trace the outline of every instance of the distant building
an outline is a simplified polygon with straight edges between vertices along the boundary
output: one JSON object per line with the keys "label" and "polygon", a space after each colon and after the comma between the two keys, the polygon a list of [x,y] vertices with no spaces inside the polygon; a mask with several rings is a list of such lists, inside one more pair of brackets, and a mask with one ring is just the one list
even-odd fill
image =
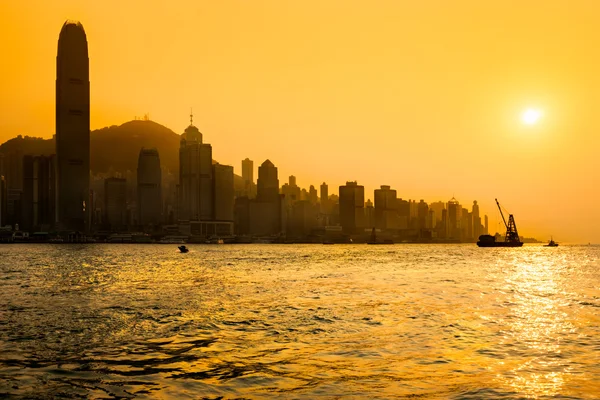
{"label": "distant building", "polygon": [[89,208],[86,204],[89,200],[90,178],[90,92],[88,46],[85,32],[81,23],[67,21],[63,26],[59,36],[57,58],[56,99],[56,136],[57,180],[57,212],[60,228],[66,230],[83,231],[89,229],[87,225]]}
{"label": "distant building", "polygon": [[194,221],[205,220],[212,220],[214,213],[213,198],[214,200],[213,190],[212,145],[202,143],[202,135],[198,129],[191,123],[181,136],[179,153],[180,167],[180,173],[179,186],[180,193],[179,198],[180,204],[179,211],[181,220],[190,220]]}
{"label": "distant building", "polygon": [[331,202],[329,199],[328,189],[328,185],[324,182],[320,185],[320,210],[322,214],[327,215],[331,214]]}
{"label": "distant building", "polygon": [[137,202],[138,224],[144,227],[152,225],[156,226],[162,223],[162,174],[159,155],[156,148],[146,149],[142,148],[139,152],[137,174]]}
{"label": "distant building", "polygon": [[429,228],[428,227],[428,223],[427,223],[429,215],[429,207],[427,203],[422,199],[421,199],[419,203],[417,205],[417,228],[421,230]]}
{"label": "distant building", "polygon": [[316,205],[318,202],[318,196],[316,188],[312,185],[310,185],[308,196],[308,198],[309,202],[313,205]]}
{"label": "distant building", "polygon": [[350,234],[355,233],[363,233],[365,226],[364,195],[364,186],[358,185],[357,182],[352,182],[348,181],[345,186],[339,186],[339,218],[343,231]]}
{"label": "distant building", "polygon": [[214,207],[215,211],[214,218],[215,221],[221,221],[234,222],[234,176],[233,167],[219,164],[215,164],[213,167],[214,187],[213,192],[215,197],[214,200]]}
{"label": "distant building", "polygon": [[280,234],[286,230],[284,224],[285,207],[283,205],[282,197],[279,193],[279,186],[278,173],[277,169],[270,160],[266,160],[258,169],[257,192],[256,200],[249,203],[249,230],[251,234],[258,235],[269,235]]}
{"label": "distant building", "polygon": [[364,207],[365,215],[365,227],[367,228],[371,228],[375,227],[375,211],[373,202],[369,199],[368,199],[365,204],[365,209]]}
{"label": "distant building", "polygon": [[104,221],[108,228],[114,231],[117,231],[126,229],[127,221],[127,184],[126,179],[113,177],[105,179],[104,186]]}
{"label": "distant building", "polygon": [[487,235],[489,234],[489,228],[488,217],[486,214],[484,217],[484,234]]}
{"label": "distant building", "polygon": [[478,239],[480,235],[482,235],[483,228],[481,222],[481,220],[479,212],[479,206],[476,200],[474,202],[473,200],[472,213],[473,233],[473,237],[474,239]]}
{"label": "distant building", "polygon": [[43,230],[47,231],[54,227],[56,219],[56,195],[55,156],[32,156],[28,155],[23,157],[23,190],[21,198],[21,220],[20,229],[26,231]]}
{"label": "distant building", "polygon": [[244,186],[243,195],[253,199],[256,195],[256,188],[253,177],[253,161],[247,158],[242,161],[242,177]]}
{"label": "distant building", "polygon": [[461,207],[458,201],[454,197],[448,201],[447,206],[447,238],[456,239],[461,239],[460,228],[460,221]]}
{"label": "distant building", "polygon": [[384,230],[391,229],[399,229],[400,225],[399,222],[397,198],[397,192],[386,185],[383,185],[379,187],[381,188],[374,191],[374,226],[378,229]]}

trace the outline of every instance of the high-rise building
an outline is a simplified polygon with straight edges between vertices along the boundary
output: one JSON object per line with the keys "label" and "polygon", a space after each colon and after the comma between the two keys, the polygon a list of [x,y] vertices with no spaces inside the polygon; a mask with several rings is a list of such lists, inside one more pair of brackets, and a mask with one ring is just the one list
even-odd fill
{"label": "high-rise building", "polygon": [[481,234],[482,236],[482,228],[481,219],[479,213],[479,206],[476,200],[474,202],[473,200],[472,213],[473,233],[473,237],[474,239],[478,239]]}
{"label": "high-rise building", "polygon": [[314,185],[310,185],[308,194],[308,198],[309,202],[313,205],[316,205],[318,202],[318,196],[316,188],[315,189]]}
{"label": "high-rise building", "polygon": [[243,160],[242,161],[242,179],[243,177],[244,182],[253,183],[253,161],[247,158]]}
{"label": "high-rise building", "polygon": [[56,146],[57,168],[57,215],[61,229],[83,231],[89,228],[86,224],[89,208],[85,205],[89,201],[90,161],[90,92],[88,47],[86,35],[82,25],[78,22],[67,21],[63,26],[59,36],[57,56],[56,100]]}
{"label": "high-rise building", "polygon": [[278,173],[277,169],[270,160],[266,160],[258,169],[257,192],[257,200],[260,202],[275,202],[279,201],[279,186]]}
{"label": "high-rise building", "polygon": [[139,152],[137,174],[137,210],[138,214],[137,218],[138,224],[144,227],[151,225],[159,225],[162,221],[162,174],[159,154],[156,148],[147,149],[143,148]]}
{"label": "high-rise building", "polygon": [[212,149],[211,145],[202,143],[202,135],[198,129],[193,125],[192,121],[181,136],[179,153],[180,167],[179,192],[180,210],[180,219],[193,221],[206,220],[204,221],[212,220],[214,213],[213,178],[212,174],[213,170],[212,165]]}
{"label": "high-rise building", "polygon": [[447,237],[454,239],[460,239],[460,231],[459,233],[460,225],[460,215],[461,207],[458,201],[454,197],[448,201],[447,206]]}
{"label": "high-rise building", "polygon": [[365,226],[364,195],[364,186],[359,185],[355,182],[347,182],[345,186],[339,186],[339,218],[342,229],[345,233],[359,233],[364,230]]}
{"label": "high-rise building", "polygon": [[324,182],[320,185],[320,209],[321,213],[327,215],[331,213],[331,202],[329,199],[328,189],[328,185]]}
{"label": "high-rise building", "polygon": [[233,167],[219,164],[213,165],[214,188],[213,192],[215,197],[214,200],[214,208],[215,212],[214,217],[214,221],[223,221],[234,222],[234,176]]}
{"label": "high-rise building", "polygon": [[21,200],[21,211],[22,215],[20,228],[25,231],[40,230],[48,230],[54,226],[56,217],[56,198],[55,156],[34,156],[28,155],[23,157],[23,190]]}
{"label": "high-rise building", "polygon": [[399,229],[399,222],[397,206],[397,194],[396,190],[392,190],[390,186],[383,185],[379,187],[381,188],[374,191],[374,226],[378,229]]}
{"label": "high-rise building", "polygon": [[257,192],[257,199],[249,204],[249,230],[251,234],[266,235],[278,234],[285,231],[284,221],[284,217],[286,210],[282,203],[282,198],[279,192],[279,186],[278,173],[277,169],[270,160],[266,160],[258,169]]}
{"label": "high-rise building", "polygon": [[429,214],[429,207],[427,203],[422,199],[421,199],[419,203],[417,205],[417,225],[418,229],[426,229],[428,226],[427,222]]}
{"label": "high-rise building", "polygon": [[104,194],[104,222],[111,230],[116,231],[124,229],[127,223],[127,184],[126,179],[113,177],[105,179]]}
{"label": "high-rise building", "polygon": [[256,188],[253,177],[253,161],[247,158],[242,161],[242,173],[243,187],[243,191],[242,195],[253,199],[256,195]]}

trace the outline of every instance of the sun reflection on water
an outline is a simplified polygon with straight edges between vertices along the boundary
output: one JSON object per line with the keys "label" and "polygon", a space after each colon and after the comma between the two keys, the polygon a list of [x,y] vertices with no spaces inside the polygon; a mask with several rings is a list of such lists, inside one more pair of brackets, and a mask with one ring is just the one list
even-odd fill
{"label": "sun reflection on water", "polygon": [[496,375],[500,383],[511,388],[516,392],[530,397],[545,396],[554,396],[560,394],[571,377],[568,358],[562,354],[562,339],[567,334],[573,332],[576,328],[568,319],[568,314],[562,310],[569,305],[564,299],[569,297],[563,286],[565,277],[561,275],[560,265],[557,265],[556,258],[550,259],[543,254],[532,254],[522,259],[516,259],[512,270],[506,275],[505,290],[510,294],[507,300],[508,309],[504,320],[505,328],[503,337],[500,344],[510,349],[509,354],[515,355],[502,367],[503,373]]}

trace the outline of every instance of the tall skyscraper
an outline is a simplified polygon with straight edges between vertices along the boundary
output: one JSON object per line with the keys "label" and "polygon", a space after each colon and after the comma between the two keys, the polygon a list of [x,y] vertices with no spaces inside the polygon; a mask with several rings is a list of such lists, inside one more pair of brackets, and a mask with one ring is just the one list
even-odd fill
{"label": "tall skyscraper", "polygon": [[339,215],[340,223],[344,232],[349,233],[359,233],[365,226],[364,195],[364,186],[357,185],[357,182],[347,182],[345,186],[339,186]]}
{"label": "tall skyscraper", "polygon": [[242,195],[250,198],[254,198],[256,194],[255,186],[253,176],[253,161],[247,158],[242,161],[242,173],[243,187],[243,191]]}
{"label": "tall skyscraper", "polygon": [[242,161],[242,177],[245,183],[253,183],[253,161],[247,158],[243,160]]}
{"label": "tall skyscraper", "polygon": [[278,170],[270,160],[266,160],[258,169],[257,190],[257,196],[256,201],[250,203],[249,218],[250,216],[249,229],[252,234],[277,234],[285,231],[284,222],[284,207],[282,207],[282,198],[279,192]]}
{"label": "tall skyscraper", "polygon": [[85,32],[81,23],[68,21],[63,26],[59,36],[57,58],[56,99],[56,135],[58,220],[61,229],[83,231],[89,228],[86,224],[89,208],[85,204],[89,202],[90,158],[90,92],[88,46]]}
{"label": "tall skyscraper", "polygon": [[137,174],[137,196],[138,224],[145,227],[151,225],[159,225],[162,220],[162,174],[159,154],[156,148],[148,149],[142,148],[139,152]]}
{"label": "tall skyscraper", "polygon": [[270,160],[266,160],[258,169],[257,192],[257,201],[262,202],[279,202],[279,186],[278,173],[277,169]]}
{"label": "tall skyscraper", "polygon": [[460,225],[460,220],[461,208],[459,202],[454,198],[450,199],[447,205],[447,213],[448,217],[447,224],[447,238],[459,239],[461,236],[459,231]]}
{"label": "tall skyscraper", "polygon": [[191,120],[189,125],[181,136],[179,156],[180,164],[180,177],[179,181],[180,189],[179,197],[180,205],[179,209],[180,215],[180,219],[195,221],[206,220],[204,221],[212,220],[214,214],[214,210],[212,154],[212,148],[210,144],[202,143],[202,135],[198,129],[193,125]]}

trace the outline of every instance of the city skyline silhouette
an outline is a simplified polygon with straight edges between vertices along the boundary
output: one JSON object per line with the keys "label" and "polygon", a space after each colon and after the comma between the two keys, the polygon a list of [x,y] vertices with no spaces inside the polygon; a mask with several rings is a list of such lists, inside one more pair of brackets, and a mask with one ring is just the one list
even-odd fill
{"label": "city skyline silhouette", "polygon": [[[335,186],[353,179],[366,186],[366,197],[381,185],[391,185],[404,198],[447,201],[454,193],[461,199],[477,199],[490,218],[495,218],[493,199],[498,196],[517,217],[523,231],[543,239],[550,235],[580,242],[597,241],[599,236],[594,224],[574,223],[598,217],[588,188],[597,178],[594,167],[581,176],[584,166],[596,163],[591,147],[584,144],[591,136],[594,121],[588,111],[596,81],[587,78],[585,94],[580,84],[596,59],[585,48],[591,37],[583,37],[589,19],[583,5],[571,10],[524,7],[520,16],[508,15],[509,8],[500,8],[492,18],[483,5],[471,12],[490,23],[486,29],[473,22],[448,32],[448,36],[461,38],[444,50],[441,32],[449,23],[440,23],[438,12],[426,16],[424,7],[386,4],[366,10],[364,30],[352,33],[350,26],[364,10],[351,6],[344,10],[333,4],[308,11],[311,7],[292,6],[264,8],[265,15],[279,15],[278,23],[270,19],[264,31],[245,30],[251,37],[205,35],[181,22],[175,31],[156,29],[150,41],[140,41],[139,49],[171,50],[161,63],[140,62],[152,52],[136,50],[130,41],[139,39],[159,17],[154,10],[139,11],[153,18],[137,23],[132,9],[124,8],[115,23],[129,17],[141,28],[139,34],[126,29],[123,44],[102,34],[108,14],[82,6],[76,17],[84,22],[90,43],[91,129],[120,124],[145,113],[180,134],[185,126],[185,115],[190,105],[195,108],[196,123],[216,150],[215,159],[235,167],[235,172],[240,175],[239,160],[249,157],[258,163],[266,159],[275,160],[282,176],[297,175],[301,186],[318,185],[324,180]],[[8,118],[0,128],[3,141],[19,134],[49,138],[52,133],[52,96],[46,80],[35,94],[23,89],[20,96],[29,96],[6,106],[10,116],[24,115],[31,100],[40,106],[35,118]],[[51,67],[53,57],[44,56],[55,52],[56,21],[73,12],[73,6],[68,1],[50,10],[37,29],[49,34],[21,38],[31,46],[37,72],[44,65]],[[525,25],[500,40],[495,36],[496,31],[534,13],[543,15],[536,30]],[[235,10],[192,6],[188,18],[222,17]],[[550,23],[563,15],[582,22],[577,29],[549,31]],[[520,115],[532,106],[544,111],[537,126],[523,125]],[[333,13],[340,13],[337,33],[318,23]],[[319,29],[300,35],[296,28],[312,20]],[[418,21],[401,29],[394,24],[409,14]],[[201,45],[213,57],[202,57],[194,51],[194,42]],[[217,65],[231,72],[228,85],[217,72]],[[230,26],[241,30],[249,24],[236,16]],[[401,33],[423,33],[423,26],[433,26],[431,35],[405,36]],[[276,44],[289,38],[285,53],[276,53]],[[111,81],[120,84],[123,91],[107,93]],[[378,29],[371,24],[388,11],[389,15]],[[159,74],[167,79],[140,79],[133,72],[151,77]],[[19,6],[9,4],[6,15],[20,12]],[[568,64],[558,59],[567,51],[572,57]],[[250,79],[233,88],[245,72]],[[47,72],[29,75],[35,83]],[[272,32],[280,32],[281,39],[267,39]],[[263,49],[252,55],[237,50]],[[24,83],[19,72],[10,81]],[[231,62],[234,54],[244,54],[236,63]],[[22,52],[14,52],[16,61],[23,60]],[[497,63],[504,55],[512,64]],[[534,42],[556,51],[543,51]],[[495,51],[482,47],[485,39]],[[519,42],[517,32],[530,40]],[[253,11],[238,3],[239,11]],[[204,30],[219,30],[210,23]],[[265,71],[280,71],[269,78]],[[439,63],[442,55],[452,62]],[[295,22],[288,28],[280,21]],[[404,66],[392,73],[389,67]],[[562,36],[562,42],[547,39]],[[124,54],[125,44],[132,50]],[[372,74],[376,66],[381,74]],[[134,97],[145,92],[144,99]]]}

